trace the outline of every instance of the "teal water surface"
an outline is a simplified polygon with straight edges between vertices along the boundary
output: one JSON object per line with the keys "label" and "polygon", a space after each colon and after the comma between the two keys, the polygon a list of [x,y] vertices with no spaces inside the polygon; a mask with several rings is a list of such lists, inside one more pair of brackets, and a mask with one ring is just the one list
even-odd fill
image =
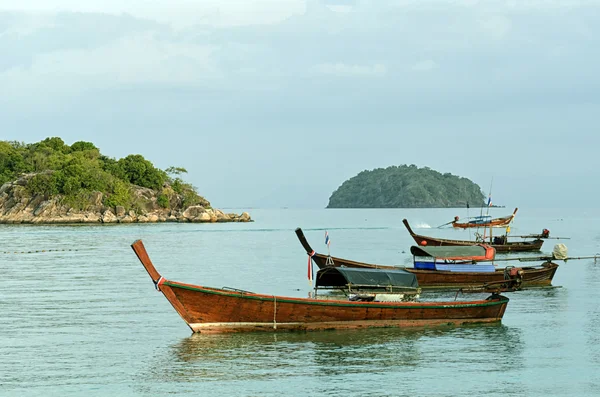
{"label": "teal water surface", "polygon": [[[226,286],[270,294],[307,297],[310,288],[306,276],[307,257],[293,231],[300,225],[315,250],[325,252],[324,231],[330,234],[332,255],[373,263],[409,265],[412,240],[400,222],[405,216],[418,233],[453,238],[468,238],[472,231],[434,228],[457,216],[466,217],[466,209],[414,210],[251,210],[255,222],[247,224],[172,224],[88,226],[50,226],[0,225],[0,267],[3,282],[0,291],[0,396],[193,396],[202,395],[247,396],[468,396],[482,394],[489,396],[600,396],[600,264],[591,259],[560,263],[553,285],[561,287],[506,293],[511,300],[501,325],[421,330],[384,329],[298,333],[219,335],[194,335],[154,286],[129,246],[135,239],[142,239],[157,269],[168,279],[216,287]],[[567,236],[570,240],[547,240],[542,252],[549,253],[556,242],[566,243],[571,257],[600,253],[600,210],[546,209],[520,209],[512,227],[512,234],[538,233],[547,227],[553,236]],[[513,208],[492,209],[494,217],[510,214]],[[453,301],[455,293],[449,292],[446,297]],[[471,294],[458,299],[476,299]]]}

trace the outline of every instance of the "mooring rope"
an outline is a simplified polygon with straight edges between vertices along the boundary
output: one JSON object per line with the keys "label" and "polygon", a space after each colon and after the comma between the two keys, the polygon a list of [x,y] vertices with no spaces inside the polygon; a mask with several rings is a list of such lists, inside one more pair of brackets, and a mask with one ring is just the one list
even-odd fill
{"label": "mooring rope", "polygon": [[160,286],[166,281],[168,281],[162,276],[160,276],[158,280],[155,283],[155,287],[157,291],[161,291]]}
{"label": "mooring rope", "polygon": [[47,250],[41,250],[21,251],[0,251],[1,254],[29,254],[38,253],[57,252],[78,251],[83,251],[79,249],[49,249]]}

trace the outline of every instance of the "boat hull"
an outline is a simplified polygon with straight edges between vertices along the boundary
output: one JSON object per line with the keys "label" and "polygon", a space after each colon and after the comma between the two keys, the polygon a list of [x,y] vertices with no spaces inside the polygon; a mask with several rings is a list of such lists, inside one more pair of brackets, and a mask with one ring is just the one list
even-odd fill
{"label": "boat hull", "polygon": [[[535,240],[519,242],[508,242],[505,244],[490,244],[486,242],[485,244],[495,248],[496,252],[527,252],[540,251],[544,241],[540,239]],[[412,237],[418,245],[437,246],[469,246],[480,243],[479,242],[464,240],[440,239],[414,234]]]}
{"label": "boat hull", "polygon": [[403,223],[414,240],[419,246],[470,246],[476,244],[484,244],[492,246],[497,252],[527,252],[540,251],[545,240],[539,239],[531,240],[527,241],[507,242],[503,244],[494,244],[491,242],[481,242],[466,240],[443,239],[420,235],[414,233],[407,220],[403,218]]}
{"label": "boat hull", "polygon": [[[424,270],[406,268],[405,270],[414,274],[422,288],[440,288],[463,287],[475,287],[484,284],[496,284],[501,283],[506,280],[504,272],[504,269],[498,269],[494,272],[486,273],[454,272],[450,271]],[[558,265],[553,263],[546,263],[538,267],[527,267],[521,268],[521,278],[522,276],[521,288],[550,286]]]}
{"label": "boat hull", "polygon": [[[457,288],[479,286],[486,284],[495,284],[506,281],[504,269],[498,269],[494,272],[463,272],[432,270],[426,270],[395,266],[370,264],[366,263],[353,261],[335,257],[331,257],[331,262],[333,266],[354,267],[386,269],[396,269],[400,268],[408,272],[415,274],[420,288],[424,289],[431,288]],[[520,275],[522,279],[521,288],[532,287],[550,286],[557,269],[558,265],[550,261],[539,266],[531,267],[524,267],[520,268]],[[327,255],[315,253],[311,258],[319,268],[327,267]]]}
{"label": "boat hull", "polygon": [[498,294],[495,299],[464,302],[356,302],[284,297],[223,290],[168,281],[161,285],[161,290],[193,332],[214,333],[261,331],[300,331],[389,327],[424,327],[457,326],[473,323],[491,323],[501,321],[509,299]]}
{"label": "boat hull", "polygon": [[512,218],[508,219],[497,219],[490,222],[480,223],[468,223],[452,222],[452,226],[455,228],[459,228],[463,229],[470,228],[479,228],[486,227],[484,228],[494,227],[498,228],[508,226],[512,220]]}
{"label": "boat hull", "polygon": [[461,222],[455,221],[451,223],[454,228],[460,228],[464,229],[469,228],[476,228],[503,227],[507,226],[511,223],[515,216],[518,209],[517,207],[512,215],[504,217],[491,219],[487,222]]}

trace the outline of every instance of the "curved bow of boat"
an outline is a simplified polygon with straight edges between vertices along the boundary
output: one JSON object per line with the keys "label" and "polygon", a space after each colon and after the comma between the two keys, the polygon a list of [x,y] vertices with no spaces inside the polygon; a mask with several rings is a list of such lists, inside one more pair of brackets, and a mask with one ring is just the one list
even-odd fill
{"label": "curved bow of boat", "polygon": [[295,232],[298,238],[304,249],[305,249],[307,254],[311,254],[315,252],[310,245],[307,240],[301,228],[299,227],[297,228],[296,228]]}
{"label": "curved bow of boat", "polygon": [[136,240],[131,246],[140,261],[148,273],[155,285],[156,289],[160,290],[160,286],[166,281],[158,272],[151,261],[143,243],[142,240]]}
{"label": "curved bow of boat", "polygon": [[192,318],[185,307],[173,291],[170,285],[170,282],[160,275],[151,261],[142,241],[137,239],[131,246],[133,250],[153,281],[157,290],[160,291],[186,323],[193,331],[193,328],[190,324]]}
{"label": "curved bow of boat", "polygon": [[402,221],[408,231],[410,235],[414,237],[415,235],[415,234],[409,224],[407,220],[408,219],[403,219]]}

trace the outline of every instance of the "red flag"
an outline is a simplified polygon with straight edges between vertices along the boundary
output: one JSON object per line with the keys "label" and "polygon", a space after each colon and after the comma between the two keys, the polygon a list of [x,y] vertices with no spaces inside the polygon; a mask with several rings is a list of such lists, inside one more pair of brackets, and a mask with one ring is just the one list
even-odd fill
{"label": "red flag", "polygon": [[308,254],[308,278],[309,282],[312,282],[313,278],[312,260],[312,256],[316,255],[314,249],[312,252]]}

